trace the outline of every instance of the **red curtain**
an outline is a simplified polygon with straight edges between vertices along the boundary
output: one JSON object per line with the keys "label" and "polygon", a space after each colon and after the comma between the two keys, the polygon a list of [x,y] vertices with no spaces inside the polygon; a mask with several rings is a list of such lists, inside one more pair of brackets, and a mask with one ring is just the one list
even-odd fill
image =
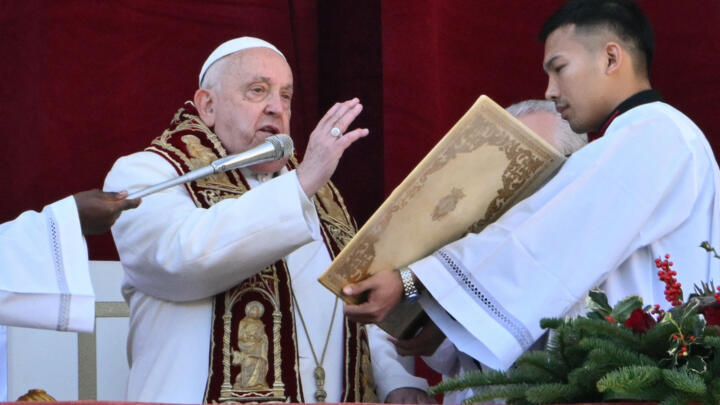
{"label": "red curtain", "polygon": [[[351,147],[333,176],[360,222],[364,221],[421,158],[482,93],[502,104],[543,96],[546,81],[541,67],[542,45],[535,38],[541,24],[562,1],[444,0],[329,1],[295,0],[244,0],[226,1],[156,0],[152,1],[0,0],[0,51],[5,61],[0,67],[0,115],[3,123],[0,144],[1,185],[0,221],[9,221],[25,210],[34,209],[78,191],[99,187],[116,158],[143,148],[164,129],[183,101],[191,98],[197,86],[197,73],[204,59],[220,42],[241,35],[255,35],[273,42],[284,51],[294,71],[296,90],[292,130],[299,152],[318,119],[334,101],[359,96],[366,108],[356,125],[370,128],[372,134]],[[658,48],[651,79],[667,100],[695,120],[718,150],[720,123],[712,118],[720,107],[719,37],[714,29],[720,25],[720,2],[695,0],[682,2],[639,0],[655,27]],[[88,238],[93,259],[116,259],[110,235]]]}
{"label": "red curtain", "polygon": [[[385,193],[389,193],[472,104],[479,95],[486,94],[503,106],[529,98],[543,98],[547,81],[542,69],[543,45],[536,38],[542,24],[564,0],[531,1],[475,0],[434,1],[430,0],[397,0],[382,2],[384,114]],[[646,11],[654,27],[656,36],[656,54],[651,77],[653,86],[661,92],[666,100],[691,117],[702,128],[717,152],[720,148],[720,122],[716,119],[720,104],[720,38],[717,32],[720,21],[720,2],[695,0],[681,2],[649,0],[638,0],[639,5]]]}
{"label": "red curtain", "polygon": [[[0,222],[12,219],[23,210],[40,209],[45,204],[84,189],[101,188],[106,173],[118,157],[140,150],[164,130],[175,112],[185,100],[192,99],[200,67],[209,53],[224,40],[243,35],[259,36],[272,42],[282,49],[294,69],[298,102],[294,104],[293,133],[308,134],[317,119],[318,97],[317,7],[314,1],[257,0],[253,1],[45,1],[0,2],[0,51],[5,60],[0,69],[2,95],[0,105],[4,124],[0,151],[3,173],[1,182],[4,192],[0,212]],[[91,257],[95,259],[117,259],[111,236],[89,237]],[[299,151],[304,149],[305,137],[298,137]]]}

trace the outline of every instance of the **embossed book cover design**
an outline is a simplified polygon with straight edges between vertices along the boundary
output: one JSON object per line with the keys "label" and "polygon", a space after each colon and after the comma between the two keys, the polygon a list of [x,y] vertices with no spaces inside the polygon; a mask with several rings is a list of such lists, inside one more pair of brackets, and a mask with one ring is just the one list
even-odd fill
{"label": "embossed book cover design", "polygon": [[[474,104],[392,193],[360,230],[319,279],[322,284],[349,303],[357,303],[340,293],[343,286],[366,278],[379,271],[399,268],[422,258],[448,243],[460,238],[468,232],[478,232],[497,219],[509,208],[539,188],[564,163],[565,157],[484,94]],[[402,326],[387,324],[398,322],[393,320],[380,327],[397,337]],[[405,322],[409,316],[401,316]]]}

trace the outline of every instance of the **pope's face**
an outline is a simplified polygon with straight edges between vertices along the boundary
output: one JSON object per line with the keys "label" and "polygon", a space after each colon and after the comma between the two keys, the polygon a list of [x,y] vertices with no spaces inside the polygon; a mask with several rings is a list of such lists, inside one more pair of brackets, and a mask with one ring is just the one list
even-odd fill
{"label": "pope's face", "polygon": [[560,27],[551,33],[546,40],[543,66],[548,76],[548,86],[546,92],[546,98],[555,102],[557,110],[569,123],[572,129],[577,133],[581,133],[598,130],[609,113],[606,107],[607,101],[604,92],[607,91],[603,66],[604,62],[601,50],[590,45],[592,39],[583,34],[576,34],[574,25]]}
{"label": "pope's face", "polygon": [[[291,103],[293,92],[293,79],[290,67],[281,55],[267,48],[250,48],[229,56],[231,59],[220,79],[220,87],[217,92],[214,130],[229,153],[234,154],[246,151],[262,143],[269,136],[281,133],[289,134],[290,127]],[[278,171],[286,164],[287,160],[282,160],[255,165],[249,168],[260,173],[269,173]]]}

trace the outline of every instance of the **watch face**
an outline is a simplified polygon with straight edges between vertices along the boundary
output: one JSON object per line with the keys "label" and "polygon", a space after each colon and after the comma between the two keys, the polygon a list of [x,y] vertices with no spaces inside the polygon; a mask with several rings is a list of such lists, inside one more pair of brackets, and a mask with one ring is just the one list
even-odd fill
{"label": "watch face", "polygon": [[415,302],[420,296],[421,295],[417,292],[414,293],[409,295],[406,295],[405,297],[405,301],[408,302]]}

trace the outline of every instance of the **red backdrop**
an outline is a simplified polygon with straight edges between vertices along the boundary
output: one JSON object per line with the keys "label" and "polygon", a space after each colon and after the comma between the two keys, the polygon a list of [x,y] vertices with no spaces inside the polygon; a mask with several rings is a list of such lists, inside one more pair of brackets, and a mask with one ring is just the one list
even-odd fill
{"label": "red backdrop", "polygon": [[[559,0],[532,1],[415,0],[382,2],[383,47],[385,192],[389,193],[452,125],[472,104],[480,94],[487,94],[503,106],[529,98],[543,98],[547,80],[542,69],[543,45],[536,38],[541,25],[563,1]],[[656,55],[652,71],[652,84],[662,93],[666,100],[686,113],[705,131],[717,154],[720,144],[714,134],[720,134],[720,122],[716,119],[720,104],[720,35],[716,32],[720,22],[720,1],[692,1],[640,0],[639,4],[645,10],[654,26],[656,37]]]}
{"label": "red backdrop", "polygon": [[[195,92],[200,65],[215,46],[227,39],[242,35],[261,36],[282,48],[295,72],[296,91],[292,132],[300,151],[319,116],[335,101],[359,95],[366,108],[357,125],[370,127],[371,135],[348,150],[334,177],[361,223],[481,93],[503,104],[543,96],[546,81],[541,67],[542,45],[535,38],[540,25],[561,1],[447,0],[326,1],[294,0],[192,1],[188,0],[106,1],[0,0],[0,53],[6,61],[0,65],[0,115],[3,123],[0,144],[1,185],[0,222],[78,191],[102,186],[104,176],[117,157],[139,150],[163,130],[178,107]],[[714,134],[720,131],[714,112],[720,109],[719,53],[720,2],[698,0],[685,2],[640,0],[656,28],[657,54],[652,77],[654,86],[671,102],[695,120],[718,150]],[[116,259],[110,236],[90,237],[91,256],[95,259]]]}

